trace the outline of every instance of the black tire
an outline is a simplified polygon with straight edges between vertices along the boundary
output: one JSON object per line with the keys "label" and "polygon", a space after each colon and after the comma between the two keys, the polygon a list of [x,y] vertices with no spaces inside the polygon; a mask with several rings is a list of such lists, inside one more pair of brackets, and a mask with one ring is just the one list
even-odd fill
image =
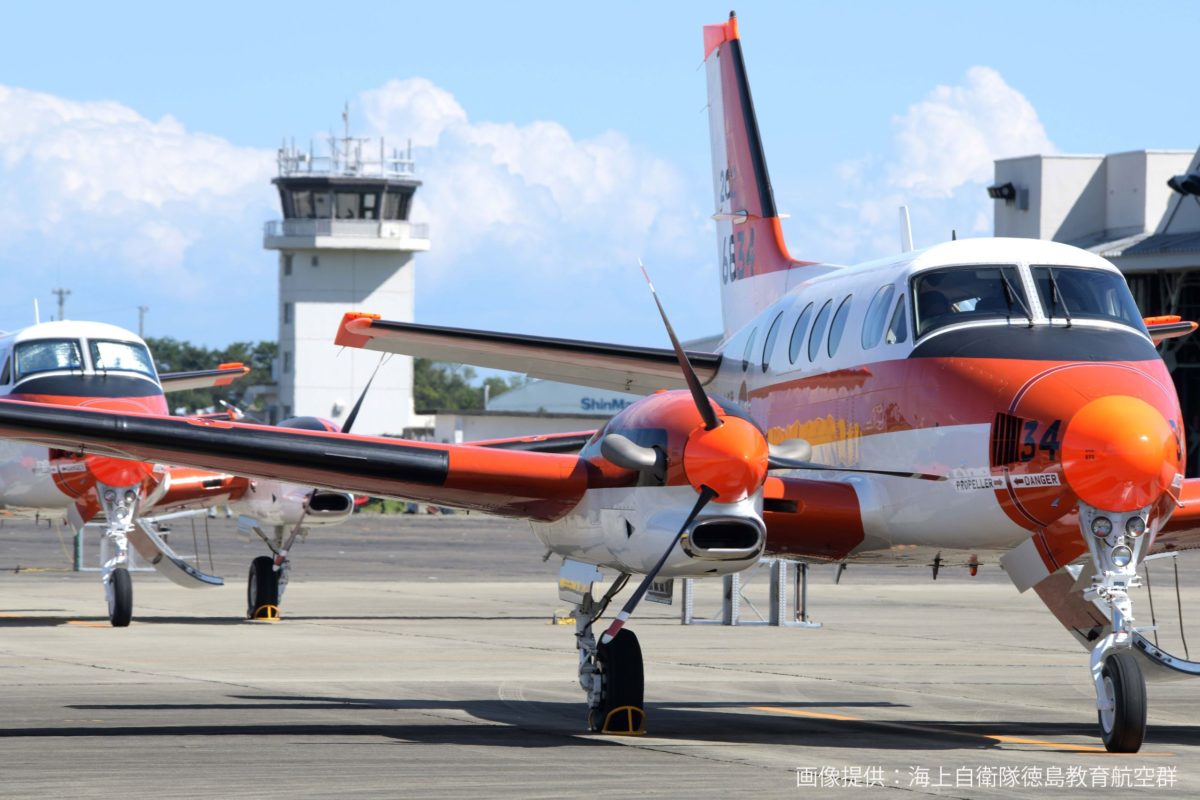
{"label": "black tire", "polygon": [[1143,743],[1147,722],[1147,697],[1144,677],[1134,655],[1120,651],[1106,657],[1102,669],[1102,679],[1113,703],[1113,709],[1110,715],[1098,711],[1098,718],[1104,743],[1107,750],[1114,753],[1137,753]]}
{"label": "black tire", "polygon": [[131,623],[133,599],[131,578],[126,568],[118,567],[113,570],[109,577],[109,584],[107,594],[110,623],[114,627],[127,627]]}
{"label": "black tire", "polygon": [[247,594],[247,619],[266,618],[275,618],[275,616],[269,616],[265,609],[270,608],[277,615],[279,600],[279,573],[275,571],[273,558],[269,556],[259,556],[252,561],[249,572]]}
{"label": "black tire", "polygon": [[[593,731],[603,731],[605,722],[613,710],[624,707],[633,707],[641,713],[644,701],[644,677],[642,652],[636,635],[630,630],[622,628],[609,643],[597,645],[596,661],[602,676],[602,688],[600,705],[589,712],[589,729]],[[637,727],[641,727],[639,718]]]}

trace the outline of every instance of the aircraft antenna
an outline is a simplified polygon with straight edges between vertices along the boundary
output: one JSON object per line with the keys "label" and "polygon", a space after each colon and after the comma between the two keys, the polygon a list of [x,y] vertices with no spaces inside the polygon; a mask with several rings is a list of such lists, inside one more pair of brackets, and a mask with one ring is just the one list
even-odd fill
{"label": "aircraft antenna", "polygon": [[901,252],[910,252],[914,249],[913,244],[911,225],[909,210],[906,205],[901,205],[899,209],[901,248]]}
{"label": "aircraft antenna", "polygon": [[35,324],[40,324],[40,313],[39,304],[37,298],[33,298],[33,308],[34,312]]}
{"label": "aircraft antenna", "polygon": [[145,305],[140,305],[137,307],[138,313],[138,332],[139,338],[144,338],[144,322],[145,316],[149,309],[149,307]]}
{"label": "aircraft antenna", "polygon": [[955,241],[957,240],[956,229],[952,229],[952,236],[951,241]]}

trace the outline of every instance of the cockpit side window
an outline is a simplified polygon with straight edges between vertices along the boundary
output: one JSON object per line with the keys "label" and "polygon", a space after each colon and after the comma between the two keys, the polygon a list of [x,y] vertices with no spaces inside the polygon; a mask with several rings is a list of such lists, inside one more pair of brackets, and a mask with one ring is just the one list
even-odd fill
{"label": "cockpit side window", "polygon": [[916,333],[918,338],[938,328],[958,323],[994,319],[1017,319],[1023,322],[1030,321],[1029,302],[1025,295],[1017,268],[1013,266],[967,266],[932,270],[918,274],[912,281],[915,303]]}
{"label": "cockpit side window", "polygon": [[116,371],[137,372],[156,378],[153,361],[145,346],[134,342],[111,340],[89,340],[90,352],[94,369],[98,372]]}
{"label": "cockpit side window", "polygon": [[6,355],[4,362],[2,371],[0,371],[0,385],[7,385],[11,383],[12,374],[11,367],[11,355]]}
{"label": "cockpit side window", "polygon": [[1034,265],[1032,271],[1042,305],[1050,320],[1068,320],[1072,318],[1108,319],[1145,331],[1144,322],[1123,276],[1105,270],[1070,267]]}
{"label": "cockpit side window", "polygon": [[72,339],[45,339],[20,342],[15,346],[15,379],[20,379],[39,372],[72,369],[83,370],[83,365],[79,341]]}

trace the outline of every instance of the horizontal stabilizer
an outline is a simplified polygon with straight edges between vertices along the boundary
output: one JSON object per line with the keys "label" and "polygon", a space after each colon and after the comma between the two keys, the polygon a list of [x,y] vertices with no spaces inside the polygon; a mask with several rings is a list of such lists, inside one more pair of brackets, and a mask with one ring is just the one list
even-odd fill
{"label": "horizontal stabilizer", "polygon": [[[527,374],[532,377],[597,388],[648,395],[660,389],[686,388],[674,350],[435,326],[382,320],[372,314],[348,313],[343,319],[335,341],[339,345],[427,358],[437,361],[466,364]],[[711,382],[722,358],[717,353],[687,351],[688,357],[703,383]]]}
{"label": "horizontal stabilizer", "polygon": [[160,382],[164,393],[168,393],[225,386],[230,384],[235,380],[244,376],[250,372],[250,368],[239,362],[220,364],[216,369],[169,373],[160,375]]}

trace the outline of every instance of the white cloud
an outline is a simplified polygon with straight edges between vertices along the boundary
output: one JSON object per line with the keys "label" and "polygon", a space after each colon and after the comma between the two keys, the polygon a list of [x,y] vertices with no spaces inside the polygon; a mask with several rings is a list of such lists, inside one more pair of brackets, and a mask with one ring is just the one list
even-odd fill
{"label": "white cloud", "polygon": [[614,267],[657,253],[674,256],[695,254],[711,238],[692,209],[681,174],[668,162],[641,150],[620,133],[608,132],[589,138],[576,138],[563,125],[549,120],[520,124],[471,121],[453,96],[423,78],[391,82],[361,94],[359,101],[374,133],[398,142],[411,138],[423,147],[416,164],[424,185],[418,193],[418,210],[431,221],[435,248],[429,258],[437,262],[455,261],[494,247],[519,248],[523,263],[559,272]]}
{"label": "white cloud", "polygon": [[[7,221],[0,229],[0,242],[11,251],[25,248],[72,261],[103,262],[107,268],[135,273],[147,280],[177,281],[186,265],[189,248],[215,220],[252,226],[267,213],[271,201],[272,152],[236,146],[216,136],[191,132],[169,115],[155,122],[118,103],[109,101],[80,102],[29,90],[0,86],[0,213]],[[187,291],[189,285],[174,283],[176,291]]]}
{"label": "white cloud", "polygon": [[889,174],[891,184],[920,197],[948,197],[958,188],[968,183],[982,183],[992,176],[992,161],[1000,158],[1056,151],[1031,103],[1020,92],[1008,85],[997,70],[977,65],[968,70],[963,84],[955,86],[938,86],[924,100],[909,107],[905,113],[895,119],[897,155]]}
{"label": "white cloud", "polygon": [[852,263],[898,252],[899,240],[898,206],[910,206],[915,246],[920,247],[948,239],[953,229],[961,235],[989,235],[992,228],[992,203],[983,190],[994,174],[993,163],[996,159],[1027,154],[1056,152],[1031,102],[992,68],[977,66],[968,70],[961,84],[936,87],[924,98],[893,118],[893,136],[886,153],[864,155],[835,165],[836,190],[815,195],[841,197],[832,208],[826,206],[811,220],[797,224],[798,253],[843,263]]}

